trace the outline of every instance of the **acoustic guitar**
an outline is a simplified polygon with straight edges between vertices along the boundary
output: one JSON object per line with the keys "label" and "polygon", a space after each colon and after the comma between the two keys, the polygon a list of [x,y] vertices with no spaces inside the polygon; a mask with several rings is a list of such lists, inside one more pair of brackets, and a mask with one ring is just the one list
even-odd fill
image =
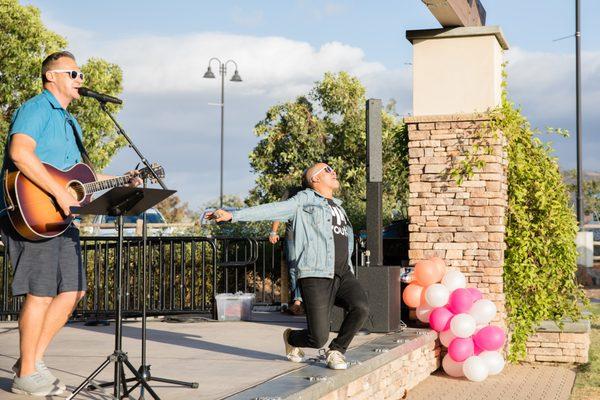
{"label": "acoustic guitar", "polygon": [[[12,225],[20,235],[29,240],[36,241],[52,238],[61,234],[69,227],[73,220],[74,216],[65,216],[53,197],[34,183],[19,171],[7,171],[4,180],[4,194],[8,215]],[[76,164],[67,170],[61,170],[47,163],[42,163],[53,179],[65,187],[82,206],[88,204],[91,200],[93,193],[119,186],[126,186],[131,178],[131,175],[125,175],[105,180],[98,181],[94,172],[88,165],[81,163]],[[152,178],[152,174],[147,167],[138,171],[141,178]],[[155,163],[152,168],[160,178],[164,178],[164,169]]]}

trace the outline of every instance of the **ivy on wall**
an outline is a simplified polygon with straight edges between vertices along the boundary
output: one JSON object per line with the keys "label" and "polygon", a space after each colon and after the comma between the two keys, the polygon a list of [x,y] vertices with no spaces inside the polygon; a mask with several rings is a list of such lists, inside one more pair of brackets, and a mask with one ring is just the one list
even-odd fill
{"label": "ivy on wall", "polygon": [[[492,118],[485,128],[495,132],[502,132],[506,139],[508,161],[508,208],[506,216],[504,283],[508,321],[511,332],[508,360],[515,361],[523,359],[526,353],[526,341],[542,320],[550,320],[579,319],[581,315],[581,304],[588,304],[585,295],[575,278],[577,267],[577,251],[575,241],[578,228],[576,217],[569,204],[569,195],[551,146],[539,139],[537,131],[532,129],[528,121],[508,98],[504,92],[501,107],[491,112]],[[460,185],[464,178],[471,176],[485,165],[479,155],[489,154],[489,143],[479,134],[480,139],[464,156],[464,160],[451,171],[451,175]],[[554,129],[554,133],[564,134],[564,131]]]}

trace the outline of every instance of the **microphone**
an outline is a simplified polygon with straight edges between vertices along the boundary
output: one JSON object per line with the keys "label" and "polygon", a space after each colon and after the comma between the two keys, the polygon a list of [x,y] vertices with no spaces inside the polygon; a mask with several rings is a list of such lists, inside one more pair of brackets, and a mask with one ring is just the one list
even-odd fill
{"label": "microphone", "polygon": [[99,93],[87,88],[83,87],[78,87],[78,91],[81,96],[93,98],[103,103],[110,102],[108,103],[122,104],[122,100],[118,98],[108,95]]}

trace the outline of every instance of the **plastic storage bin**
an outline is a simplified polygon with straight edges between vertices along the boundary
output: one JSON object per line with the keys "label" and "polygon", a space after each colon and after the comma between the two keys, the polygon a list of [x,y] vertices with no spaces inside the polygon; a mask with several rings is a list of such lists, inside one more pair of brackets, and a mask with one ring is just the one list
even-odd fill
{"label": "plastic storage bin", "polygon": [[255,298],[255,294],[238,292],[237,294],[225,293],[216,295],[217,313],[218,321],[230,321],[251,320],[252,308]]}

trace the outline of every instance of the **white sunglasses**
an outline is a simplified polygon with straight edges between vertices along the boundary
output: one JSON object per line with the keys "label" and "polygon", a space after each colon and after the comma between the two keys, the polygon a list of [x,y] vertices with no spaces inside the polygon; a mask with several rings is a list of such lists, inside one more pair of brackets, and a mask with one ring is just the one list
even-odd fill
{"label": "white sunglasses", "polygon": [[331,167],[327,165],[324,166],[311,175],[309,180],[312,182],[312,179],[322,172],[324,171],[329,174],[334,172],[334,169]]}
{"label": "white sunglasses", "polygon": [[68,73],[70,77],[70,78],[74,80],[75,79],[78,77],[82,80],[84,80],[84,73],[74,70],[65,70],[59,69],[61,70],[50,70],[46,72]]}

